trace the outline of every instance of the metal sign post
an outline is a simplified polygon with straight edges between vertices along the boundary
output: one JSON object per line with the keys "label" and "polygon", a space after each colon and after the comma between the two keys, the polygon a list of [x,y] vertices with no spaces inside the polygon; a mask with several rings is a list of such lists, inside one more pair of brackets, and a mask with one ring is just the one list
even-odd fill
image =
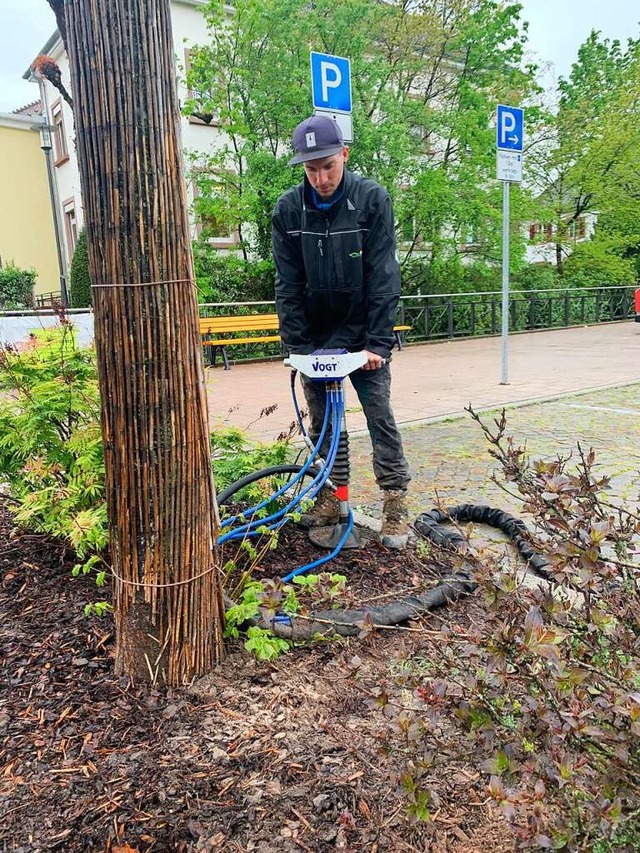
{"label": "metal sign post", "polygon": [[351,75],[350,59],[311,51],[310,55],[311,65],[312,100],[315,114],[324,114],[331,118],[339,125],[345,142],[353,142]]}
{"label": "metal sign post", "polygon": [[524,128],[524,111],[516,107],[498,105],[497,110],[496,134],[497,154],[497,179],[503,181],[503,223],[502,246],[502,312],[501,384],[508,385],[508,350],[509,314],[510,222],[510,182],[522,182],[522,159]]}
{"label": "metal sign post", "polygon": [[509,323],[509,279],[510,257],[510,235],[509,231],[510,215],[510,183],[504,179],[503,184],[503,222],[502,245],[502,297],[501,316],[502,320],[501,331],[501,384],[508,385],[508,345]]}

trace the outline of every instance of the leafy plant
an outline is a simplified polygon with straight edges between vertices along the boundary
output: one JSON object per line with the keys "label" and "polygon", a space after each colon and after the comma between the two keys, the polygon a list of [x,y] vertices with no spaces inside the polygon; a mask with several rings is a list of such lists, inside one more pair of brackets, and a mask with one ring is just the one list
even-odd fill
{"label": "leafy plant", "polygon": [[[244,431],[237,427],[219,427],[211,434],[212,450],[212,462],[217,490],[220,491],[252,472],[286,462],[290,452],[290,446],[286,440],[265,444],[251,445]],[[257,503],[271,492],[269,481],[259,481],[244,489],[238,498],[250,504]]]}
{"label": "leafy plant", "polygon": [[33,296],[37,272],[33,269],[21,269],[12,263],[2,266],[0,263],[0,309],[6,310],[27,308],[33,305]]}
{"label": "leafy plant", "polygon": [[[638,564],[640,514],[607,500],[608,478],[596,474],[596,454],[578,447],[576,455],[532,462],[507,434],[504,412],[491,429],[471,412],[485,433],[491,453],[499,463],[511,493],[517,491],[535,524],[530,543],[546,558],[548,581],[532,587],[522,583],[512,568],[476,559],[474,575],[486,612],[484,625],[463,638],[443,630],[432,671],[404,667],[398,688],[382,685],[372,702],[389,719],[389,738],[405,748],[410,760],[404,784],[409,811],[428,820],[429,791],[416,768],[426,761],[432,774],[456,757],[479,768],[485,775],[484,792],[511,823],[519,848],[548,848],[577,851],[636,849],[617,845],[639,839],[640,787],[640,673],[638,598],[640,591]],[[443,749],[442,732],[453,726],[454,733]],[[410,705],[403,698],[407,689],[414,688]]]}
{"label": "leafy plant", "polygon": [[245,643],[245,648],[252,653],[260,660],[270,660],[275,658],[284,652],[288,651],[290,645],[285,641],[275,636],[270,631],[254,626],[248,629],[247,634],[247,640]]}
{"label": "leafy plant", "polygon": [[15,519],[30,529],[66,538],[75,549],[81,560],[104,549],[107,544],[107,523],[104,499],[104,471],[99,416],[99,403],[95,359],[92,350],[77,348],[72,326],[63,322],[60,329],[36,334],[28,346],[19,351],[11,346],[0,348],[0,389],[6,392],[0,399],[0,473],[10,486],[12,497],[19,503]]}

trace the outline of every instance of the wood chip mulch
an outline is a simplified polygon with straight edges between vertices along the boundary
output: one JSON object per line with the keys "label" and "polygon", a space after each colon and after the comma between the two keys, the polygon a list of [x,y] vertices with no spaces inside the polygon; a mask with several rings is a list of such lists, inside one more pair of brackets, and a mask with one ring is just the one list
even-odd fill
{"label": "wood chip mulch", "polygon": [[[111,616],[85,618],[83,605],[104,596],[87,577],[72,578],[73,557],[58,542],[15,529],[7,500],[0,501],[0,851],[22,853],[103,851],[107,853],[188,853],[246,851],[289,853],[336,851],[470,853],[513,851],[515,842],[504,822],[485,801],[485,778],[463,761],[452,743],[450,771],[430,781],[442,804],[430,824],[418,822],[409,815],[401,780],[411,757],[370,700],[377,687],[393,679],[396,666],[418,654],[423,660],[438,653],[434,633],[392,631],[373,634],[364,641],[348,640],[301,647],[271,663],[257,662],[235,643],[220,668],[183,690],[134,684],[113,674],[114,640]],[[352,574],[359,596],[374,596],[392,582],[404,587],[421,583],[418,558],[406,560],[374,546],[349,553],[332,570]],[[291,559],[314,559],[303,535],[292,532],[286,546]],[[447,617],[454,626],[475,605],[469,600],[451,607]],[[435,632],[443,621],[441,614],[428,627]]]}

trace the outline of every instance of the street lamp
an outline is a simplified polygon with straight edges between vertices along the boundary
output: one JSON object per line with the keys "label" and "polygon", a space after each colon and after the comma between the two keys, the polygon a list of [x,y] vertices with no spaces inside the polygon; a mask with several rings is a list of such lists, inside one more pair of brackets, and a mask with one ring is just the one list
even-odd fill
{"label": "street lamp", "polygon": [[52,141],[51,126],[46,121],[45,117],[43,115],[43,122],[38,127],[40,132],[41,148],[43,151],[47,152],[52,150]]}
{"label": "street lamp", "polygon": [[40,97],[43,113],[39,122],[32,126],[32,130],[38,130],[40,135],[40,146],[45,155],[48,182],[53,219],[59,271],[61,302],[63,307],[69,307],[69,297],[63,247],[61,214],[58,196],[57,184],[52,157],[53,142],[52,133],[55,128],[48,123],[48,114],[47,95],[43,78],[39,75],[32,73],[30,79],[38,82],[40,90]]}
{"label": "street lamp", "polygon": [[59,272],[61,302],[63,307],[69,307],[69,296],[68,292],[62,240],[62,229],[60,219],[60,212],[52,156],[53,141],[52,136],[52,126],[48,123],[46,115],[42,115],[42,122],[32,127],[40,132],[40,146],[45,155],[48,183],[53,217]]}

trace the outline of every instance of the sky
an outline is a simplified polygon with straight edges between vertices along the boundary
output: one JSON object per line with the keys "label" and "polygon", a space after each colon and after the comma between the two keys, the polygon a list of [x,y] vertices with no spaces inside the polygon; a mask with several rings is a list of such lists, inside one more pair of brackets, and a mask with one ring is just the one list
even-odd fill
{"label": "sky", "polygon": [[[558,76],[568,76],[580,45],[594,28],[601,31],[603,37],[620,40],[625,45],[627,38],[640,36],[640,4],[635,0],[520,0],[523,6],[522,18],[529,21],[529,50],[533,59],[546,67],[544,84],[552,87]],[[10,112],[36,99],[38,94],[37,85],[21,80],[23,74],[55,29],[55,18],[46,0],[0,0],[0,112]]]}

